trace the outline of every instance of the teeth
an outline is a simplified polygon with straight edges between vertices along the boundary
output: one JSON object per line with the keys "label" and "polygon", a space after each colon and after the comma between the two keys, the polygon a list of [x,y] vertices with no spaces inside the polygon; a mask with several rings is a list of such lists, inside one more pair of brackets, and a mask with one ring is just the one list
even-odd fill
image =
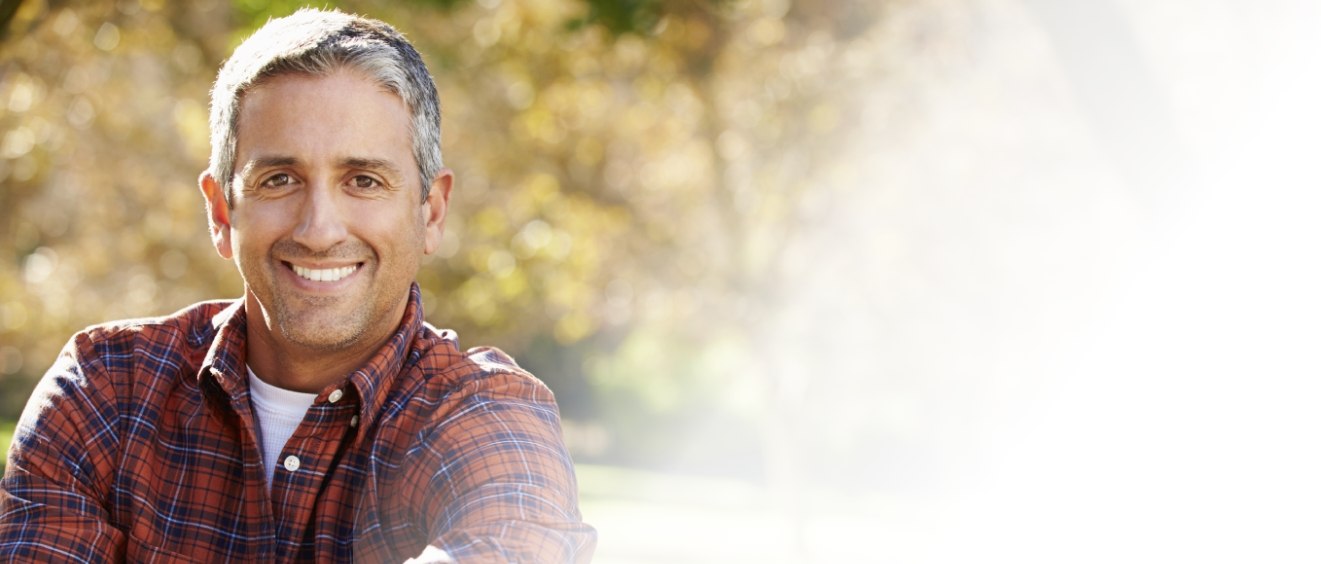
{"label": "teeth", "polygon": [[292,264],[293,269],[298,276],[312,281],[325,282],[334,282],[343,279],[357,270],[358,265],[349,266],[330,269],[311,269]]}

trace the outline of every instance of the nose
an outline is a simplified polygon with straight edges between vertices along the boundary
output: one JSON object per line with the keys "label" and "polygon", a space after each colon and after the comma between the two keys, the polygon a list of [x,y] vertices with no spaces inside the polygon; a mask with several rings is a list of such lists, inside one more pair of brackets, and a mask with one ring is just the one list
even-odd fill
{"label": "nose", "polygon": [[315,182],[306,192],[299,213],[300,217],[292,236],[293,240],[316,252],[326,251],[347,239],[347,231],[344,214],[335,192],[327,182]]}

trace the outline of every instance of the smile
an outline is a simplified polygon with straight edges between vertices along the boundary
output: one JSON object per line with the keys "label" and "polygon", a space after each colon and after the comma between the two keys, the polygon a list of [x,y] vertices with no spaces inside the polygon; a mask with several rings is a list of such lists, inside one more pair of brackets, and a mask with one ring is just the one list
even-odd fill
{"label": "smile", "polygon": [[303,267],[296,265],[291,265],[293,270],[298,276],[307,280],[319,282],[335,282],[343,279],[353,273],[359,268],[360,264],[355,264],[349,266],[326,269],[312,269]]}

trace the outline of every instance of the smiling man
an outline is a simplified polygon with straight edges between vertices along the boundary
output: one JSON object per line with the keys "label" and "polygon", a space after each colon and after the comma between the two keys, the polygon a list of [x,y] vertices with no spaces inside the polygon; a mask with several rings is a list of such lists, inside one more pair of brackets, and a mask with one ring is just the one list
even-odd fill
{"label": "smiling man", "polygon": [[425,324],[416,276],[421,260],[439,246],[454,175],[441,164],[439,107],[432,79],[414,47],[382,22],[331,12],[304,10],[269,23],[243,43],[220,71],[212,96],[212,158],[200,181],[218,254],[235,261],[246,287],[242,300],[199,303],[171,316],[98,325],[75,335],[35,391],[19,424],[0,492],[0,560],[133,561],[585,562],[591,558],[596,533],[580,519],[572,464],[563,446],[554,397],[544,385],[495,348],[460,349],[456,335]]}

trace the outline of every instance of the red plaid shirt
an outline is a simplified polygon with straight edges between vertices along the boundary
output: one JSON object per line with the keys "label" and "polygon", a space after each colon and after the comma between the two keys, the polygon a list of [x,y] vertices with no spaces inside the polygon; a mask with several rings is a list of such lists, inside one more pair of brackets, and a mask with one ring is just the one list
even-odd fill
{"label": "red plaid shirt", "polygon": [[572,463],[562,443],[557,408],[550,390],[497,349],[459,350],[455,334],[423,323],[419,291],[414,285],[401,327],[367,363],[337,384],[322,390],[283,450],[268,494],[259,439],[246,381],[246,315],[241,301],[201,303],[165,318],[96,326],[74,336],[33,394],[16,433],[0,491],[0,560],[305,562],[314,561],[402,562],[434,544],[460,562],[588,562],[595,544],[595,531],[580,520]]}

